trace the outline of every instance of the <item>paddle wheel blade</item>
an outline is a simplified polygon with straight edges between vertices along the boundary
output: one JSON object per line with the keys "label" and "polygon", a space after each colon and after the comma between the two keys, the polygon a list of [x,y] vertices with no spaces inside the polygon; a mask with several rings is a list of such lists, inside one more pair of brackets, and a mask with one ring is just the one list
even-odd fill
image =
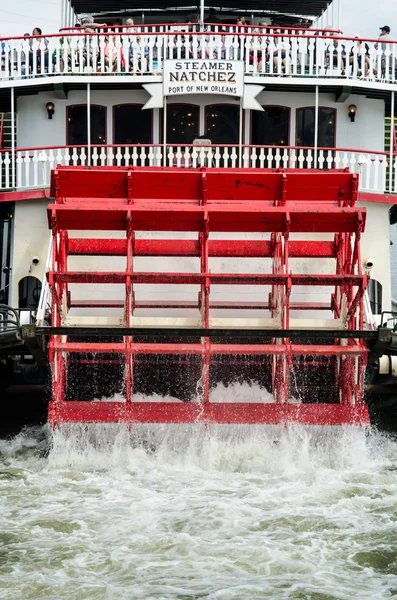
{"label": "paddle wheel blade", "polygon": [[[49,346],[53,375],[53,394],[49,410],[49,422],[109,422],[188,423],[192,422],[249,423],[368,424],[368,412],[363,400],[363,380],[367,351],[363,339],[325,339],[324,330],[363,330],[363,298],[368,278],[361,272],[360,239],[365,223],[365,210],[356,206],[358,177],[345,171],[216,169],[58,167],[52,174],[52,191],[56,202],[48,207],[49,223],[53,233],[52,268],[48,275],[52,293],[52,325],[79,328],[79,335],[52,335]],[[306,332],[301,340],[273,333],[294,328]],[[187,332],[185,336],[150,334],[160,327]],[[248,339],[239,332],[250,330],[270,331],[259,339]],[[188,337],[188,331],[203,328],[202,338]],[[122,335],[121,328],[138,330],[138,336]],[[89,335],[92,327],[103,327],[102,336]],[[217,339],[204,331],[221,330]]]}

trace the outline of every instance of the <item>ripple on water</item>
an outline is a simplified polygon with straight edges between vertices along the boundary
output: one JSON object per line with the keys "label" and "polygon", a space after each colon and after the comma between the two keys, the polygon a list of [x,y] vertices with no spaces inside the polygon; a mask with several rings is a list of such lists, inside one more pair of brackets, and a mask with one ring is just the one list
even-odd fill
{"label": "ripple on water", "polygon": [[249,426],[204,428],[199,426],[140,427],[131,432],[119,426],[65,427],[50,438],[47,430],[29,430],[12,440],[0,442],[0,598],[91,600],[96,599],[184,599],[235,600],[257,598],[327,600],[374,600],[392,597],[397,591],[396,511],[394,499],[397,493],[397,447],[393,441],[377,434],[367,437],[362,431],[350,430],[260,427]]}

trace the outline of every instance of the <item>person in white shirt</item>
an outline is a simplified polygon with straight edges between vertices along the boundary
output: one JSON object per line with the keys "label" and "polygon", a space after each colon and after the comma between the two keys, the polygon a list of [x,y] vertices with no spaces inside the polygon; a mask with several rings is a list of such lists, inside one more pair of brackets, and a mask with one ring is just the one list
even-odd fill
{"label": "person in white shirt", "polygon": [[378,39],[381,40],[383,41],[381,42],[391,41],[392,39],[390,34],[391,30],[389,26],[386,25],[380,28],[381,33],[379,35]]}
{"label": "person in white shirt", "polygon": [[[385,52],[388,50],[388,46],[387,42],[392,41],[392,38],[390,34],[391,32],[390,26],[386,25],[380,28],[381,32],[378,38],[381,42],[380,46],[382,51],[381,60],[380,62],[381,66],[381,71],[380,75],[382,79],[386,77],[386,56]],[[378,42],[375,46],[376,49],[378,49],[379,45],[378,46]]]}

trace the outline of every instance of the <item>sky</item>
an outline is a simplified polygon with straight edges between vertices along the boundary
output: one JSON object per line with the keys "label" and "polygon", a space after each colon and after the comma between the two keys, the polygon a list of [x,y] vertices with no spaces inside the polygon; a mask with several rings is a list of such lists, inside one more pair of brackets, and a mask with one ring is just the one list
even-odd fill
{"label": "sky", "polygon": [[[60,26],[61,18],[61,0],[15,0],[11,2],[7,0],[0,0],[0,33],[2,37],[22,35],[27,32],[31,32],[34,27],[39,26],[47,34],[57,32]],[[392,30],[392,37],[397,38],[397,0],[340,0],[342,11],[341,27],[345,35],[354,37],[355,36],[377,38],[379,34],[379,27],[389,25]],[[137,0],[131,0],[132,6]],[[298,6],[302,0],[296,0]]]}

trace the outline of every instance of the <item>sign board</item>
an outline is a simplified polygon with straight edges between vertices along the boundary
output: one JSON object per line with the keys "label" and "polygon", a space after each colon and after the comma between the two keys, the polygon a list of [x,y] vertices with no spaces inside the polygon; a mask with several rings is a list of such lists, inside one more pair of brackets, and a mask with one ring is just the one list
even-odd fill
{"label": "sign board", "polygon": [[163,96],[169,96],[187,94],[218,94],[238,97],[242,97],[244,93],[244,61],[209,59],[180,59],[176,60],[165,60],[163,67]]}

